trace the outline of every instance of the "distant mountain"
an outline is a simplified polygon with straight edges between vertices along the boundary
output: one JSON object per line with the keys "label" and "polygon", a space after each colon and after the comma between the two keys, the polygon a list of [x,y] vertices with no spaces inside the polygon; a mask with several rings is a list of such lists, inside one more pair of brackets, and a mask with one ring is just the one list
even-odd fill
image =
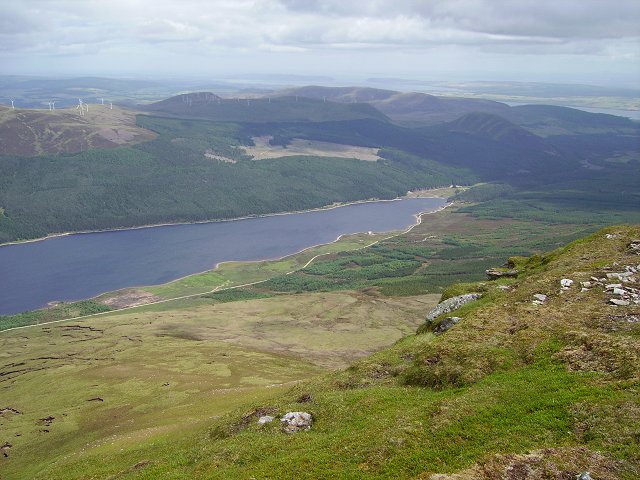
{"label": "distant mountain", "polygon": [[313,122],[347,120],[371,118],[386,122],[390,120],[386,116],[371,105],[363,103],[347,104],[320,100],[303,96],[283,96],[271,98],[245,99],[223,99],[211,92],[199,92],[175,96],[140,108],[144,110],[156,114],[185,118],[193,118],[219,121],[269,123],[274,122]]}
{"label": "distant mountain", "polygon": [[394,122],[407,126],[427,126],[450,122],[470,113],[480,112],[498,115],[532,132],[543,136],[582,133],[633,133],[634,123],[627,118],[612,115],[591,113],[571,108],[547,105],[527,105],[511,107],[506,104],[489,100],[436,96],[423,93],[406,93],[382,89],[363,87],[331,87],[308,86],[275,92],[279,95],[295,95],[341,103],[362,102],[370,104],[386,115]]}
{"label": "distant mountain", "polygon": [[431,125],[451,121],[467,113],[480,111],[500,114],[509,109],[509,105],[489,100],[441,97],[422,93],[408,93],[365,87],[333,87],[307,86],[279,91],[277,95],[299,96],[345,103],[362,102],[371,104],[394,121],[408,126]]}

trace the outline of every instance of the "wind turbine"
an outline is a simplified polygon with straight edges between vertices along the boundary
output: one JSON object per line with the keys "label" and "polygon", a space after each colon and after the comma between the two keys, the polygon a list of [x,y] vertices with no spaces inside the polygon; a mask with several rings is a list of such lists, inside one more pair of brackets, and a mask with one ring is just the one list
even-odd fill
{"label": "wind turbine", "polygon": [[81,117],[82,116],[84,116],[84,107],[82,99],[78,99],[78,105],[76,106],[76,110],[78,110],[79,109]]}
{"label": "wind turbine", "polygon": [[99,99],[101,100],[101,104],[104,105],[104,98]]}
{"label": "wind turbine", "polygon": [[53,101],[51,102],[52,110],[55,110],[55,105],[56,101]]}
{"label": "wind turbine", "polygon": [[110,107],[111,111],[113,108],[113,104],[114,103],[110,102]]}
{"label": "wind turbine", "polygon": [[11,105],[12,109],[15,109],[14,102],[14,100],[13,99],[9,100],[11,101]]}

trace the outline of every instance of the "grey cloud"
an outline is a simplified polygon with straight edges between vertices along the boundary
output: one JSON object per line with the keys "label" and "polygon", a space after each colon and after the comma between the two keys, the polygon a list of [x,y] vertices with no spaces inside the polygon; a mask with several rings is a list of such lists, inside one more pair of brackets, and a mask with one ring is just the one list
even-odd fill
{"label": "grey cloud", "polygon": [[640,17],[640,3],[636,0],[618,0],[614,2],[599,0],[540,0],[529,2],[515,0],[438,0],[428,1],[412,0],[376,1],[312,0],[280,0],[282,5],[290,11],[322,15],[347,15],[351,17],[374,17],[389,18],[396,15],[417,16],[429,20],[434,27],[453,28],[491,34],[515,35],[527,37],[546,36],[561,38],[582,37],[618,38],[625,36],[640,36],[638,21]]}

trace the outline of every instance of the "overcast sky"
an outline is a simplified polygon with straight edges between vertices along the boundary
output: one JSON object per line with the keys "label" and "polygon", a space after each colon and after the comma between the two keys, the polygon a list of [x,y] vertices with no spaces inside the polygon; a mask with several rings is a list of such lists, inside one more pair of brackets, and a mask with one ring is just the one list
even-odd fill
{"label": "overcast sky", "polygon": [[378,76],[417,78],[427,80],[519,80],[627,85],[640,84],[640,0],[177,0],[0,0],[0,60],[4,74],[164,75],[208,77],[250,73],[325,75],[345,80]]}

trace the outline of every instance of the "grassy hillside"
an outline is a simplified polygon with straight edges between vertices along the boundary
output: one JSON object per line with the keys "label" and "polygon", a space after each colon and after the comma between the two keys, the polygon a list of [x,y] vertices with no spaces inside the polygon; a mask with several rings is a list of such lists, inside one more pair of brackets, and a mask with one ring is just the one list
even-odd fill
{"label": "grassy hillside", "polygon": [[136,125],[136,115],[134,111],[116,107],[112,109],[107,106],[90,104],[88,111],[82,116],[73,108],[50,110],[41,110],[13,109],[0,106],[0,152],[4,155],[14,155],[27,156],[76,153],[92,149],[114,148],[125,145],[132,145],[153,139],[155,134]]}
{"label": "grassy hillside", "polygon": [[[358,292],[341,292],[332,294],[290,296],[229,302],[217,296],[186,305],[177,303],[162,312],[150,307],[130,313],[113,314],[96,322],[70,322],[5,333],[1,337],[0,387],[3,391],[0,412],[0,446],[7,442],[12,446],[2,450],[7,456],[0,456],[0,468],[3,480],[64,475],[72,478],[77,475],[62,465],[72,459],[85,461],[84,452],[109,454],[145,445],[155,451],[157,445],[191,439],[195,432],[206,432],[212,420],[247,401],[263,401],[299,381],[345,365],[354,359],[387,345],[416,328],[423,307],[435,304],[436,296],[423,296],[396,300]],[[103,468],[91,459],[92,467],[79,476],[106,478],[110,473],[89,470]],[[120,471],[118,462],[108,467]]]}
{"label": "grassy hillside", "polygon": [[[595,283],[582,292],[579,282],[638,265],[639,227],[611,227],[549,254],[512,260],[521,273],[516,279],[450,286],[443,298],[466,292],[481,292],[483,298],[452,313],[463,319],[444,335],[431,333],[442,317],[428,325],[422,320],[433,303],[426,298],[408,297],[396,302],[369,291],[357,295],[311,294],[219,304],[211,299],[175,310],[143,310],[92,321],[6,334],[0,338],[12,362],[4,367],[12,384],[6,406],[19,412],[5,411],[0,429],[11,445],[2,470],[8,479],[24,477],[55,479],[90,478],[413,478],[457,480],[507,478],[511,471],[531,472],[532,478],[572,478],[586,470],[595,478],[631,480],[640,474],[639,414],[640,348],[636,305],[617,307],[608,302],[611,294]],[[317,377],[318,368],[300,361],[301,356],[314,363],[326,348],[339,349],[348,335],[386,336],[384,312],[399,312],[421,331],[341,371]],[[315,422],[310,430],[292,435],[282,434],[277,417],[290,410],[312,412]],[[47,350],[44,358],[35,358],[24,349],[24,334]],[[265,383],[296,378],[303,383],[266,388]],[[276,422],[260,427],[256,420],[262,414],[276,415]],[[156,354],[175,348],[171,365]],[[62,388],[48,389],[42,383],[55,377]],[[542,306],[531,302],[538,293],[549,296]],[[568,290],[560,290],[562,277],[576,282]],[[262,357],[257,363],[253,347],[260,349]],[[249,341],[242,349],[233,344]],[[229,321],[231,311],[239,320]],[[271,352],[283,354],[279,361]]]}

